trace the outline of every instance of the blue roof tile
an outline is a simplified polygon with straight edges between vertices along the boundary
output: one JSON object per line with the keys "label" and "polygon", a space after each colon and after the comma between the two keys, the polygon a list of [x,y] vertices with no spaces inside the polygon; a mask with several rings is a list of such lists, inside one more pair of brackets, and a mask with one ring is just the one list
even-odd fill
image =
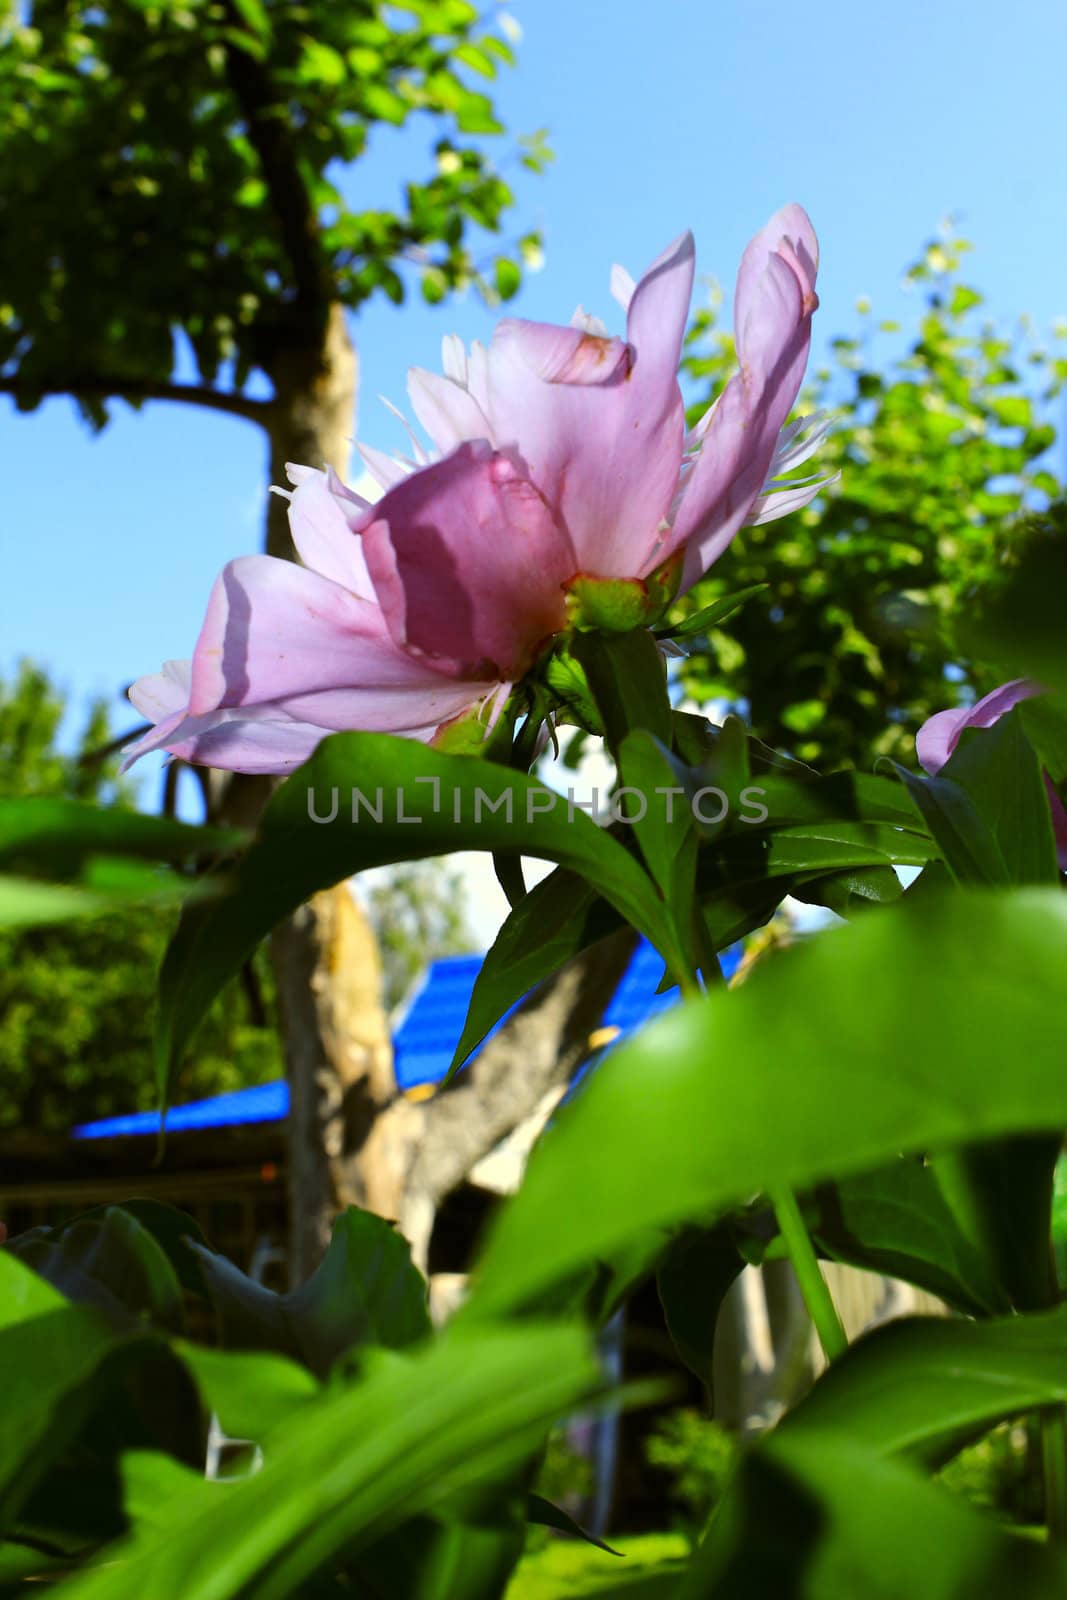
{"label": "blue roof tile", "polygon": [[[394,1036],[395,1070],[398,1087],[404,1091],[440,1081],[446,1073],[462,1031],[471,995],[483,958],[477,954],[441,958],[431,966],[398,1025]],[[284,1119],[288,1112],[288,1086],[284,1079],[172,1108],[167,1117],[167,1132],[271,1122]],[[663,974],[663,961],[645,940],[638,946],[602,1019],[605,1027],[618,1028],[621,1037],[677,1001],[676,987],[658,995],[656,991]],[[145,1112],[104,1119],[74,1128],[76,1138],[99,1138],[158,1133],[159,1113]],[[740,962],[741,947],[733,946],[719,957],[726,977],[731,976]]]}

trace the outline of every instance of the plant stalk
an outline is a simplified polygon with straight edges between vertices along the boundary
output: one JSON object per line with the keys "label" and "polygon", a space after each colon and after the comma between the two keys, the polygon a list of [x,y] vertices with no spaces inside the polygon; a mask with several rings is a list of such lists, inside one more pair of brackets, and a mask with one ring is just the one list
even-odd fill
{"label": "plant stalk", "polygon": [[792,1189],[782,1188],[770,1192],[779,1227],[795,1272],[804,1302],[814,1325],[827,1362],[831,1365],[847,1348],[847,1337],[821,1270],[796,1197]]}

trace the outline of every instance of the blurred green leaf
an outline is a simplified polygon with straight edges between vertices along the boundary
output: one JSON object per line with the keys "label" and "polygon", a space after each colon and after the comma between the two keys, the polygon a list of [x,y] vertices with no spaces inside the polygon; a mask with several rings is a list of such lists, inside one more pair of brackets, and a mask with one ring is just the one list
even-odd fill
{"label": "blurred green leaf", "polygon": [[963,1228],[947,1202],[932,1166],[914,1157],[898,1157],[885,1166],[820,1188],[809,1225],[817,1246],[833,1259],[910,1282],[941,1298],[956,1309],[974,1317],[1010,1310],[1011,1297],[1000,1283],[980,1247]]}
{"label": "blurred green leaf", "polygon": [[841,1431],[858,1447],[880,1454],[906,1455],[929,1467],[939,1466],[963,1444],[1001,1421],[1067,1398],[1067,1308],[1042,1313],[978,1321],[935,1317],[898,1319],[876,1329],[848,1349],[780,1425],[781,1434],[799,1439],[805,1432]]}
{"label": "blurred green leaf", "polygon": [[388,1221],[374,1214],[349,1207],[335,1220],[327,1253],[311,1278],[299,1288],[282,1296],[249,1278],[224,1257],[190,1241],[219,1317],[221,1340],[229,1349],[273,1351],[303,1362],[317,1376],[324,1379],[340,1356],[369,1344],[398,1349],[427,1337],[430,1331],[426,1282],[411,1262],[409,1244]]}
{"label": "blurred green leaf", "polygon": [[7,1247],[69,1300],[87,1303],[132,1319],[143,1318],[162,1328],[180,1332],[184,1325],[181,1286],[177,1273],[153,1235],[128,1210],[113,1205],[92,1216],[83,1216],[61,1229],[32,1231],[13,1240]]}
{"label": "blurred green leaf", "polygon": [[264,1469],[249,1478],[224,1484],[197,1483],[168,1504],[158,1522],[69,1585],[72,1600],[125,1600],[132,1591],[168,1600],[280,1600],[329,1574],[403,1521],[525,1459],[543,1438],[551,1422],[597,1389],[600,1379],[582,1331],[544,1323],[521,1331],[489,1329],[437,1341],[409,1359],[394,1355],[370,1362],[360,1380],[332,1386],[328,1395],[296,1412],[264,1441]]}
{"label": "blurred green leaf", "polygon": [[269,1353],[224,1351],[181,1342],[174,1349],[192,1374],[207,1408],[217,1414],[221,1428],[231,1439],[256,1441],[276,1428],[297,1410],[321,1396],[321,1386],[303,1364]]}
{"label": "blurred green leaf", "polygon": [[743,1460],[738,1476],[719,1509],[689,1574],[677,1589],[677,1600],[733,1600],[742,1595],[778,1600],[858,1600],[858,1596],[918,1600],[958,1600],[977,1593],[987,1600],[1053,1600],[1067,1582],[1067,1563],[1059,1550],[1026,1539],[983,1518],[944,1489],[925,1481],[909,1466],[881,1459],[840,1433],[815,1431],[773,1437]]}
{"label": "blurred green leaf", "polygon": [[713,1351],[716,1327],[723,1300],[746,1263],[729,1228],[722,1226],[716,1228],[684,1227],[667,1248],[657,1267],[657,1286],[667,1326],[678,1354],[711,1395],[713,1388]]}
{"label": "blurred green leaf", "polygon": [[[1067,1127],[1067,1082],[1062,1071],[1067,1025],[1062,973],[1067,951],[1067,906],[1058,892],[1033,890],[1006,896],[975,893],[940,897],[920,907],[901,906],[827,933],[757,969],[741,990],[679,1005],[613,1054],[610,1071],[596,1072],[536,1150],[522,1190],[499,1215],[462,1319],[515,1310],[578,1267],[615,1247],[633,1227],[711,1217],[771,1186],[800,1188],[874,1169],[903,1153],[933,1151],[1013,1133]],[[997,983],[975,980],[994,972]]]}
{"label": "blurred green leaf", "polygon": [[28,1266],[23,1264],[11,1248],[0,1248],[0,1331],[25,1320],[63,1309],[66,1303],[62,1295]]}
{"label": "blurred green leaf", "polygon": [[588,1543],[609,1554],[618,1556],[622,1554],[590,1533],[558,1506],[539,1494],[532,1493],[527,1497],[526,1510],[526,1520],[532,1524],[548,1527]]}

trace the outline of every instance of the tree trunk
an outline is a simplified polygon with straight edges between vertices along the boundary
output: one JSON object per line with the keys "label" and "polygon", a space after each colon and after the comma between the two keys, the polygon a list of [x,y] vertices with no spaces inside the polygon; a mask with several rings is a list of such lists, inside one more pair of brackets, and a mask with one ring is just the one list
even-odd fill
{"label": "tree trunk", "polygon": [[[625,933],[603,942],[554,978],[488,1045],[454,1088],[422,1105],[397,1095],[376,940],[365,915],[344,883],[321,893],[275,930],[271,945],[290,1093],[288,1178],[290,1209],[290,1276],[295,1285],[308,1277],[325,1250],[334,1216],[346,1204],[357,1204],[398,1222],[424,1265],[436,1209],[476,1163],[560,1091],[589,1052],[589,1040],[633,950],[633,937]],[[285,463],[348,470],[355,422],[357,363],[340,307],[333,307],[320,350],[293,348],[271,364],[275,392],[270,421],[271,483],[286,487]],[[284,499],[270,496],[265,547],[271,555],[295,559]],[[244,808],[262,802],[264,780],[245,780]],[[242,801],[240,780],[230,786],[228,810]]]}
{"label": "tree trunk", "polygon": [[274,932],[271,948],[276,979],[290,1090],[288,1129],[288,1180],[290,1211],[289,1267],[294,1285],[306,1279],[328,1245],[332,1219],[349,1204],[378,1209],[361,1178],[360,1163],[351,1159],[351,1151],[363,1147],[374,1121],[395,1095],[390,1034],[383,1007],[380,965],[373,931],[345,883],[316,895]]}
{"label": "tree trunk", "polygon": [[[316,1266],[328,1242],[332,1220],[344,1205],[372,1202],[346,1152],[363,1144],[376,1115],[395,1093],[389,1028],[383,1005],[381,973],[375,937],[363,912],[344,883],[318,894],[274,932],[271,943],[290,1096],[288,1180],[290,1209],[289,1263],[293,1284],[303,1281]],[[269,431],[271,484],[287,488],[286,462],[320,468],[329,464],[345,477],[351,456],[358,387],[358,364],[340,305],[332,306],[320,348],[297,346],[278,355],[271,367],[274,390]],[[265,546],[270,555],[295,559],[284,498],[269,496]]]}
{"label": "tree trunk", "polygon": [[[371,1152],[384,1152],[382,1164],[397,1194],[396,1216],[418,1262],[425,1270],[436,1210],[486,1156],[525,1124],[534,1137],[593,1048],[593,1035],[634,951],[636,934],[623,930],[596,944],[548,980],[484,1046],[470,1067],[446,1091],[419,1105],[400,1102],[380,1119],[372,1135]],[[506,1168],[492,1186],[505,1193],[518,1186],[527,1151],[522,1143],[504,1154]]]}
{"label": "tree trunk", "polygon": [[[270,483],[278,487],[289,488],[285,470],[287,461],[320,469],[329,463],[343,478],[348,472],[353,444],[358,393],[358,359],[345,325],[343,307],[333,304],[320,348],[297,345],[278,353],[272,361],[270,374],[274,390],[270,424]],[[270,555],[296,560],[288,523],[286,500],[271,494],[267,510],[265,548]]]}

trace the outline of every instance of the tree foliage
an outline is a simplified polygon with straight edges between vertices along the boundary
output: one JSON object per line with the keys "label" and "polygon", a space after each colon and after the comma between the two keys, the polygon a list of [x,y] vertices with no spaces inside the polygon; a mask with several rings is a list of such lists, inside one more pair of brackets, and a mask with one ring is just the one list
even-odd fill
{"label": "tree foliage", "polygon": [[[485,86],[513,58],[509,43],[465,0],[354,0],[343,5],[272,0],[37,0],[0,22],[0,382],[27,408],[46,393],[75,391],[86,415],[100,425],[112,394],[135,401],[163,394],[242,409],[238,396],[256,371],[271,377],[292,346],[316,342],[333,302],[355,310],[379,291],[399,302],[413,271],[430,302],[472,280],[492,296],[514,294],[537,237],[528,234],[493,266],[475,253],[479,234],[496,231],[513,195],[483,149],[485,137],[504,132]],[[394,209],[360,209],[343,169],[364,154],[377,131],[432,117],[436,135],[429,174],[406,184]],[[173,384],[177,328],[189,338],[201,384]],[[547,158],[542,139],[525,142],[520,159],[535,169]]]}
{"label": "tree foliage", "polygon": [[[120,911],[92,920],[0,932],[0,1128],[28,1127],[63,1134],[75,1123],[155,1106],[158,1093],[151,1064],[157,973],[178,915],[172,908],[148,907]],[[60,737],[65,719],[66,699],[41,667],[23,660],[8,685],[0,680],[0,796],[48,795],[128,807],[136,800],[133,783],[117,777],[118,755],[99,756],[113,738],[105,703],[94,702],[73,750],[64,750]],[[182,1100],[218,1093],[280,1075],[280,1053],[270,1022],[270,979],[266,959],[258,958],[251,983],[232,983],[214,1006],[201,1045],[179,1078],[178,1095]]]}
{"label": "tree foliage", "polygon": [[461,876],[444,860],[431,860],[421,863],[401,865],[379,873],[366,887],[365,898],[369,917],[376,932],[383,973],[384,1006],[391,1011],[409,992],[413,983],[432,961],[444,956],[469,952],[475,943],[467,922],[464,885]]}
{"label": "tree foliage", "polygon": [[[0,931],[0,1128],[29,1127],[59,1134],[82,1121],[156,1107],[159,1092],[152,1067],[157,975],[178,917],[173,907],[121,910],[95,919]],[[117,777],[118,759],[105,702],[93,702],[73,749],[64,750],[62,735],[69,721],[65,697],[42,667],[22,660],[9,684],[0,681],[0,797],[48,795],[129,808],[138,797],[132,780]],[[443,863],[431,861],[398,867],[379,875],[366,896],[368,914],[381,949],[386,1005],[391,1008],[402,999],[419,973],[436,957],[471,949],[460,880]],[[284,1066],[273,1026],[275,1004],[269,962],[261,951],[212,1007],[197,1047],[175,1079],[174,1098],[180,1102],[233,1090],[280,1076]]]}
{"label": "tree foliage", "polygon": [[[1055,436],[1047,408],[1067,377],[1063,352],[1042,350],[1023,319],[1007,334],[983,312],[983,296],[960,276],[967,242],[949,235],[929,244],[906,277],[925,297],[913,327],[882,320],[861,300],[859,333],[833,339],[831,362],[816,373],[800,410],[827,409],[836,420],[814,463],[824,472],[841,474],[812,506],[782,522],[745,529],[689,599],[693,610],[757,583],[768,587],[706,637],[693,640],[681,676],[688,693],[702,701],[718,697],[744,707],[755,731],[769,744],[821,765],[870,767],[879,754],[910,761],[915,731],[928,715],[997,683],[989,668],[972,660],[956,629],[974,594],[991,579],[1018,537],[1027,507],[1041,507],[1064,490],[1049,454]],[[684,371],[702,394],[690,416],[700,415],[733,366],[732,339],[717,326],[715,307],[698,314],[690,331]]]}

